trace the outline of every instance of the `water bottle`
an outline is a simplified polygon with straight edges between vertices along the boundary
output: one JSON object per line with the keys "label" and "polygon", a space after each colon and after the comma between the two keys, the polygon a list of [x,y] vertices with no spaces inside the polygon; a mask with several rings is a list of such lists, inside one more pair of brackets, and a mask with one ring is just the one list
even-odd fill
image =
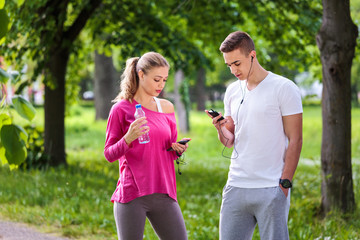
{"label": "water bottle", "polygon": [[[145,117],[145,113],[142,109],[141,104],[137,104],[136,106],[136,110],[134,115],[135,117],[135,119],[142,118],[140,117]],[[150,137],[148,132],[138,137],[138,140],[140,144],[145,144],[149,142],[150,142]],[[145,125],[147,124],[143,125],[143,126],[147,126]]]}

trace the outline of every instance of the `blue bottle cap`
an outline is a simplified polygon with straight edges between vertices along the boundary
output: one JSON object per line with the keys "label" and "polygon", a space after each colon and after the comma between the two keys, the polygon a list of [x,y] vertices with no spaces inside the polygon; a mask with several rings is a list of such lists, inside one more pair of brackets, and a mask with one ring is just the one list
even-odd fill
{"label": "blue bottle cap", "polygon": [[137,104],[136,107],[136,109],[141,108],[141,104]]}

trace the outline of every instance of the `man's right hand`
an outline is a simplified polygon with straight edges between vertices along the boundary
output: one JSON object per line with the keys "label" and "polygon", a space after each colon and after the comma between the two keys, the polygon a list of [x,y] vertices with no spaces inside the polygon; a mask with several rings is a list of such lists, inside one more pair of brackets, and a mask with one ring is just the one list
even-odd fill
{"label": "man's right hand", "polygon": [[208,111],[209,110],[205,110],[205,111],[210,118],[212,118],[212,124],[218,129],[220,129],[221,125],[223,125],[227,123],[229,121],[226,118],[220,121],[217,121],[222,117],[223,117],[220,111],[219,114],[219,115],[215,117],[212,116]]}

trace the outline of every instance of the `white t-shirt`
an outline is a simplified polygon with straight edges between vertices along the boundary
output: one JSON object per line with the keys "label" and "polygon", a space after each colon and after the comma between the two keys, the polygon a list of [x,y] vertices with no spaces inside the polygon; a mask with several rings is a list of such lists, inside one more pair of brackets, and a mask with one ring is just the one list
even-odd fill
{"label": "white t-shirt", "polygon": [[[261,188],[278,186],[283,168],[286,149],[288,144],[288,140],[284,132],[282,118],[284,116],[302,113],[302,105],[300,92],[296,84],[288,79],[270,72],[265,79],[258,84],[253,90],[249,91],[245,85],[245,81],[237,81],[228,86],[224,97],[225,112],[224,116],[231,116],[235,125],[235,140],[228,178],[228,184],[240,188]],[[243,91],[245,96],[242,105],[240,103],[243,98]]]}

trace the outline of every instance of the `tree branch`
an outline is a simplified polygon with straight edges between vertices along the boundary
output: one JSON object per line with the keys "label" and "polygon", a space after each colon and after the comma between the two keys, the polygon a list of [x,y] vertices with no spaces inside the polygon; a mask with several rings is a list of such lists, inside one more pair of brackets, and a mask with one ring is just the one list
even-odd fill
{"label": "tree branch", "polygon": [[72,42],[75,40],[85,25],[87,21],[91,16],[98,6],[101,4],[102,0],[90,0],[88,4],[85,4],[85,6],[82,10],[73,24],[64,34],[64,39],[66,39]]}

